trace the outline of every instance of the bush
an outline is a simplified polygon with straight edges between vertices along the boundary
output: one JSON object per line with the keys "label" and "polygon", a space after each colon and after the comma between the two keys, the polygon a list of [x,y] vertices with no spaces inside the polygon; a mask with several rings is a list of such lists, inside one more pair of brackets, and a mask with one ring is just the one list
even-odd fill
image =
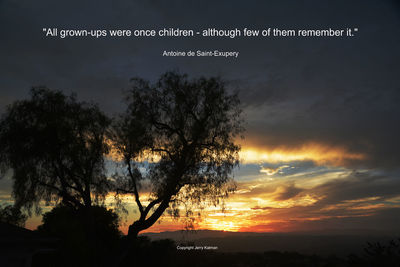
{"label": "bush", "polygon": [[105,266],[114,256],[119,244],[120,233],[118,229],[119,221],[119,216],[111,210],[107,210],[105,207],[97,206],[93,206],[89,208],[78,210],[65,206],[57,206],[50,211],[44,214],[42,220],[43,224],[38,227],[38,231],[53,236],[60,238],[61,242],[61,246],[59,250],[59,260],[63,260],[56,266]]}

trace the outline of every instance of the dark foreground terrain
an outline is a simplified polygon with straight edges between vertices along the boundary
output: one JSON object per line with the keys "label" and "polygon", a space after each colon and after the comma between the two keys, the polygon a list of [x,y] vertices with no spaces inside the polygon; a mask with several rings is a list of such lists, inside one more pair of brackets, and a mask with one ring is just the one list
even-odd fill
{"label": "dark foreground terrain", "polygon": [[341,257],[345,257],[350,254],[363,254],[365,245],[369,242],[371,243],[378,242],[383,243],[388,242],[394,238],[392,234],[369,231],[340,231],[328,230],[324,232],[261,233],[249,232],[232,232],[205,230],[200,230],[196,231],[176,231],[156,233],[147,233],[142,235],[149,237],[151,240],[170,239],[174,240],[177,244],[186,243],[192,243],[199,246],[214,246],[218,247],[217,252],[236,253],[240,252],[253,253],[263,253],[266,251],[281,251],[279,252],[292,251],[307,255],[320,255],[326,257],[334,255]]}
{"label": "dark foreground terrain", "polygon": [[[169,266],[181,267],[229,266],[235,267],[244,266],[254,267],[263,266],[273,267],[278,266],[302,266],[306,267],[311,266],[375,266],[400,266],[400,242],[394,240],[386,244],[376,243],[367,243],[363,248],[363,252],[357,255],[353,254],[339,257],[334,255],[328,256],[322,256],[314,254],[301,254],[297,252],[276,251],[256,252],[222,252],[214,249],[210,249],[206,246],[199,246],[192,243],[178,244],[170,239],[163,239],[151,241],[148,237],[141,236],[130,250],[131,252],[125,257],[121,258],[119,253],[108,255],[111,256],[100,265],[97,264],[92,266]],[[59,261],[59,259],[64,257],[62,250],[57,254],[39,256],[33,259],[33,266],[72,266]],[[126,241],[122,240],[122,251]],[[77,264],[76,266],[90,266],[92,265],[81,265]]]}
{"label": "dark foreground terrain", "polygon": [[[113,257],[103,263],[103,265],[79,265],[78,263],[74,266],[149,266],[204,267],[209,266],[214,267],[229,266],[236,267],[247,266],[251,267],[266,266],[270,267],[281,266],[302,266],[306,267],[311,266],[371,266],[400,266],[399,246],[397,242],[393,247],[388,250],[389,246],[377,246],[377,244],[370,244],[369,248],[367,246],[364,254],[360,256],[352,254],[345,257],[340,257],[332,256],[326,257],[315,255],[306,255],[295,252],[284,252],[274,251],[247,253],[230,253],[200,250],[187,250],[177,249],[178,246],[183,247],[191,247],[193,244],[186,244],[176,245],[176,243],[169,239],[153,241],[142,237],[138,241],[129,256],[119,262],[118,257]],[[44,255],[39,255],[33,258],[33,266],[73,266],[59,260],[64,257],[60,254]],[[398,251],[392,250],[394,248]]]}
{"label": "dark foreground terrain", "polygon": [[[121,237],[102,243],[93,239],[91,243],[80,235],[76,236],[71,233],[61,237],[47,236],[41,232],[28,230],[23,228],[1,223],[0,232],[0,266],[38,266],[43,267],[96,266],[173,266],[177,267],[230,266],[341,266],[400,266],[400,239],[383,239],[376,241],[378,237],[346,236],[310,234],[273,234],[235,233],[215,231],[197,231],[193,233],[183,232],[169,232],[141,235],[134,241]],[[363,238],[372,238],[367,242],[362,242]]]}

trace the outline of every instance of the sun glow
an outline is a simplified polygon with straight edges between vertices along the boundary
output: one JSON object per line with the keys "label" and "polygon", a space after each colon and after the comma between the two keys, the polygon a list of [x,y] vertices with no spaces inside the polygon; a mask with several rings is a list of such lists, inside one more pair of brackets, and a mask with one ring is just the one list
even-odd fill
{"label": "sun glow", "polygon": [[241,228],[235,222],[231,220],[211,219],[206,219],[206,221],[202,223],[202,226],[206,228],[206,229],[224,231],[237,231]]}
{"label": "sun glow", "polygon": [[325,164],[329,164],[337,166],[343,164],[344,161],[351,160],[361,160],[367,157],[363,154],[350,152],[343,147],[334,147],[313,143],[309,143],[299,147],[290,149],[285,147],[270,149],[263,149],[251,147],[244,147],[240,153],[241,162],[245,164],[250,163],[260,163],[264,162],[275,163],[281,162],[302,161],[308,160],[313,161],[320,165]]}

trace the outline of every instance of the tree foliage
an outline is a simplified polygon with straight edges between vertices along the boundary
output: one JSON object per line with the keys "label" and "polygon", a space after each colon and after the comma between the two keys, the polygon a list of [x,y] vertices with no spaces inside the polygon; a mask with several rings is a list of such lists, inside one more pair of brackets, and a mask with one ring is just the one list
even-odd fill
{"label": "tree foliage", "polygon": [[25,207],[29,211],[34,207],[38,207],[41,200],[63,204],[77,209],[91,206],[93,200],[101,200],[109,190],[104,171],[104,154],[108,152],[108,146],[105,137],[110,121],[99,109],[96,105],[77,101],[75,95],[67,96],[58,91],[52,91],[46,88],[32,88],[31,93],[31,98],[27,100],[17,101],[10,105],[0,122],[0,161],[2,173],[7,170],[12,169],[13,195],[17,206]]}
{"label": "tree foliage", "polygon": [[[200,203],[207,200],[215,204],[235,187],[231,185],[233,168],[238,165],[238,153],[240,148],[235,142],[235,138],[242,132],[239,102],[237,95],[228,93],[223,82],[217,78],[202,78],[190,80],[186,76],[171,72],[164,74],[154,85],[140,78],[132,79],[132,88],[126,96],[127,108],[114,125],[112,138],[116,150],[122,158],[122,162],[126,167],[126,172],[120,173],[116,180],[118,193],[130,194],[134,196],[141,217],[129,227],[129,236],[136,236],[138,232],[148,228],[156,222],[168,207],[174,215],[179,216],[179,208],[182,204],[195,203]],[[142,202],[141,193],[147,193],[149,197],[146,206]],[[188,208],[187,215],[191,214],[192,210]]]}
{"label": "tree foliage", "polygon": [[13,205],[9,205],[3,204],[4,205],[0,205],[0,221],[22,227],[24,226],[28,216],[21,212],[21,210],[17,207]]}

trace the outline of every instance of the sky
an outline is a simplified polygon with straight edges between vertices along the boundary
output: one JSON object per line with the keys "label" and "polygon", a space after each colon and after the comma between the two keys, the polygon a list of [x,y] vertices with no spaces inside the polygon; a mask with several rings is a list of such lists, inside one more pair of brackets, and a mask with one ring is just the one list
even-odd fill
{"label": "sky", "polygon": [[[395,1],[258,1],[86,1],[52,1],[0,0],[0,114],[13,101],[26,98],[31,87],[42,85],[68,93],[75,92],[79,99],[97,102],[110,116],[123,110],[122,92],[130,87],[129,79],[138,76],[153,81],[166,71],[177,70],[192,77],[207,76],[222,76],[231,90],[238,90],[244,113],[246,131],[244,140],[239,140],[242,146],[240,169],[234,171],[238,190],[226,202],[225,213],[218,207],[207,208],[197,225],[199,229],[242,231],[310,231],[364,229],[398,232],[400,223],[400,141],[400,104],[400,5]],[[329,28],[359,28],[355,36],[339,38],[322,37],[318,38],[279,37],[273,38],[146,38],[46,38],[41,30],[47,27],[65,29],[148,29],[175,28],[199,30],[209,28],[229,29],[238,28],[324,29]],[[163,50],[201,50],[240,51],[239,58],[195,57],[162,57]],[[183,224],[165,216],[160,223],[153,226],[149,231],[159,231],[181,229]],[[7,177],[0,180],[0,201],[9,201],[11,182]],[[31,218],[26,227],[34,228],[41,218]],[[130,213],[127,222],[137,215]]]}

